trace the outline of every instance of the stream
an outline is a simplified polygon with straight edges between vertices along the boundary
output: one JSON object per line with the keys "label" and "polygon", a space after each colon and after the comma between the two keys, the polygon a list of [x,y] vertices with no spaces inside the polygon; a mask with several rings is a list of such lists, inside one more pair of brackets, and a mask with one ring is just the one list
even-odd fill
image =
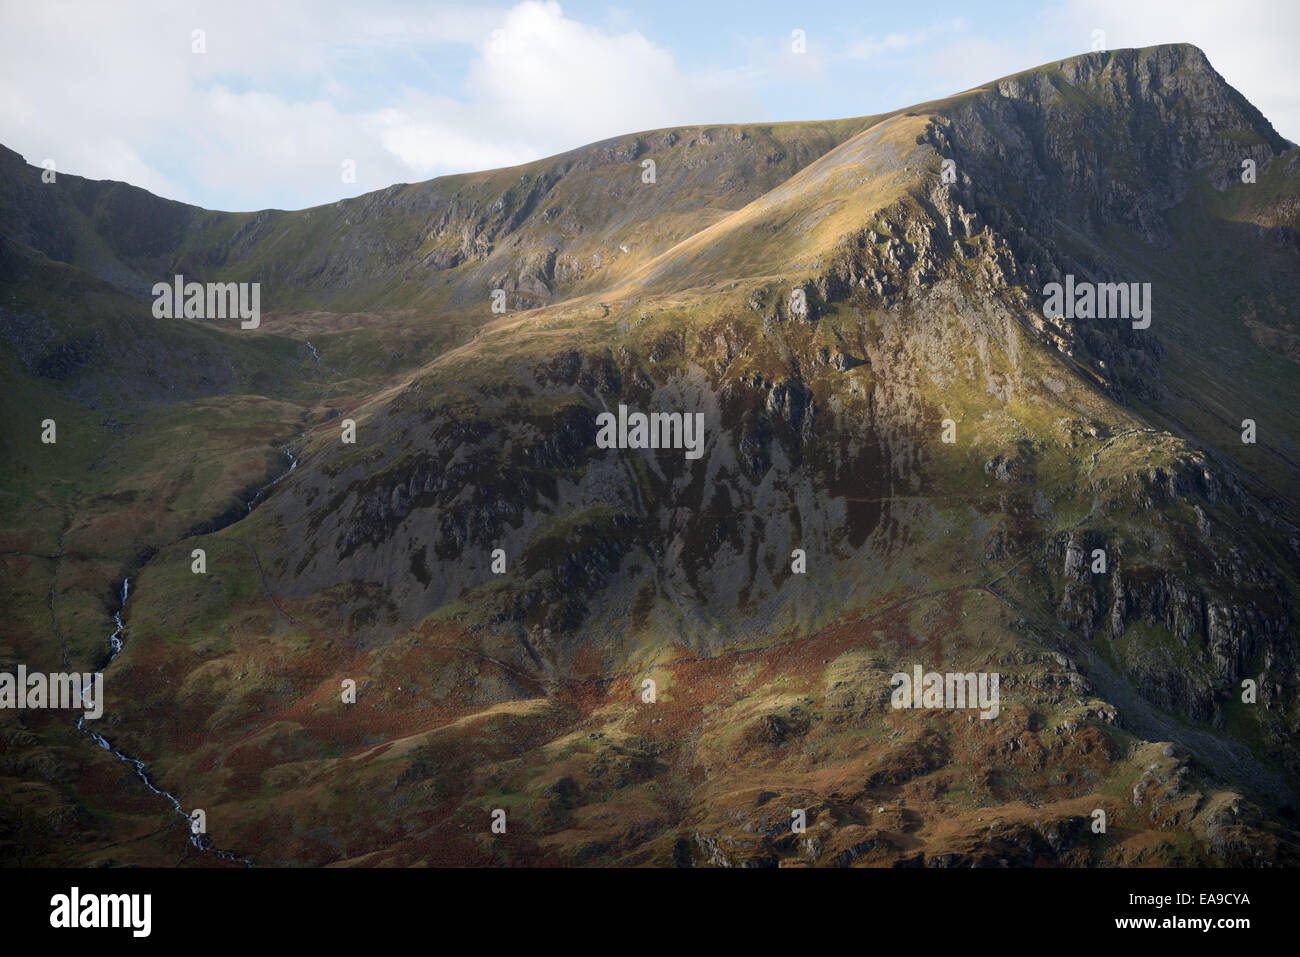
{"label": "stream", "polygon": [[[195,834],[192,830],[192,819],[184,812],[180,800],[173,794],[157,787],[151,779],[144,762],[114,747],[107,738],[85,726],[85,715],[78,718],[77,727],[91,738],[98,746],[134,768],[137,776],[150,791],[168,801],[177,815],[185,821],[190,834],[190,844],[200,850],[210,852],[222,859],[241,863],[253,868],[253,862],[239,856],[233,852],[216,848],[207,834]],[[111,615],[114,628],[108,639],[111,650],[110,657],[101,670],[105,672],[123,649],[125,627],[122,617],[130,592],[129,578],[124,578],[121,589],[119,608]],[[248,502],[248,509],[250,513],[266,492],[293,471],[298,466],[298,459],[285,446],[282,450],[289,460],[289,468],[259,490]]]}
{"label": "stream", "polygon": [[287,470],[257,491],[248,502],[247,507],[248,513],[252,512],[255,506],[266,492],[295,470],[298,464],[298,460],[286,446],[281,450],[289,460],[289,466]]}

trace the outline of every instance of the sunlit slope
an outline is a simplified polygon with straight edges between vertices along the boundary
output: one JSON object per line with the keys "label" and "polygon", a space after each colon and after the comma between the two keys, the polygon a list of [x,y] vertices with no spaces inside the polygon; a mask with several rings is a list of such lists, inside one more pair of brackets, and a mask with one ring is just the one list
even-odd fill
{"label": "sunlit slope", "polygon": [[916,149],[927,120],[910,115],[880,121],[834,149],[757,199],[657,256],[607,293],[614,298],[672,292],[686,285],[701,285],[742,279],[817,275],[841,239],[877,223],[879,214],[905,194],[908,182],[932,177],[938,171],[919,166],[933,151]]}

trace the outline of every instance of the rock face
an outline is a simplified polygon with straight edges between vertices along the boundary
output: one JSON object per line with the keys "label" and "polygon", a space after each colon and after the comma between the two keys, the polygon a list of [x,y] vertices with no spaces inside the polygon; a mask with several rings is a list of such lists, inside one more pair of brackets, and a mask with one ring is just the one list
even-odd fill
{"label": "rock face", "polygon": [[[1289,147],[1262,115],[1219,77],[1200,50],[1184,44],[1091,54],[997,83],[995,96],[973,96],[930,132],[937,149],[955,159],[964,176],[945,202],[965,223],[967,207],[988,223],[1010,248],[1013,281],[1026,283],[1032,295],[1045,283],[1062,281],[1067,272],[1099,282],[1116,281],[1114,266],[1074,252],[1063,240],[1061,223],[1094,234],[1120,224],[1157,249],[1171,246],[1167,216],[1201,177],[1221,191],[1238,181],[1244,158],[1265,166]],[[1138,335],[1124,323],[1099,324],[1063,320],[1054,324],[1062,352],[1089,356],[1108,381],[1151,395],[1150,379],[1163,355],[1155,337]],[[994,186],[1017,183],[1012,204],[999,199],[1007,194]],[[1086,89],[1086,102],[1081,107],[1078,89]]]}
{"label": "rock face", "polygon": [[1059,536],[1049,550],[1063,560],[1058,620],[1076,633],[1107,644],[1148,700],[1171,712],[1222,728],[1226,706],[1231,706],[1246,679],[1258,682],[1262,665],[1270,677],[1259,690],[1259,702],[1285,722],[1288,706],[1276,696],[1276,680],[1289,685],[1300,672],[1300,661],[1292,637],[1297,625],[1284,578],[1264,555],[1258,542],[1226,533],[1208,541],[1203,533],[1205,509],[1227,498],[1244,505],[1242,491],[1218,480],[1198,456],[1175,466],[1174,470],[1151,470],[1109,487],[1098,487],[1099,494],[1112,496],[1112,511],[1127,507],[1143,510],[1167,509],[1199,499],[1181,535],[1176,571],[1144,542],[1093,533]]}

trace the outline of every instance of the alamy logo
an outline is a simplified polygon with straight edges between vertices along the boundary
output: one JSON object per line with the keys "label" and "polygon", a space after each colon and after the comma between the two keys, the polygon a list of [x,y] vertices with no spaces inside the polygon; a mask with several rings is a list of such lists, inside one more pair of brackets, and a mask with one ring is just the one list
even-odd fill
{"label": "alamy logo", "polygon": [[155,318],[220,319],[239,317],[241,329],[256,329],[260,324],[260,283],[213,283],[185,282],[183,275],[176,274],[173,283],[159,282],[153,286],[152,293],[154,297],[153,314]]}
{"label": "alamy logo", "polygon": [[1151,283],[1107,283],[1075,282],[1075,276],[1068,274],[1064,285],[1055,282],[1046,284],[1043,288],[1044,301],[1043,316],[1049,319],[1061,316],[1067,319],[1115,318],[1132,319],[1132,328],[1137,329],[1149,328],[1151,319]]}
{"label": "alamy logo", "polygon": [[924,672],[920,664],[914,666],[912,675],[901,672],[894,674],[891,679],[892,694],[891,703],[894,709],[952,709],[981,708],[980,717],[985,720],[996,718],[1000,710],[999,701],[1000,674],[996,673],[952,673]]}
{"label": "alamy logo", "polygon": [[625,405],[619,403],[617,416],[611,412],[602,412],[597,417],[598,432],[596,438],[597,447],[604,449],[684,449],[686,459],[697,460],[703,455],[704,431],[704,413],[669,413],[657,412],[648,414],[637,412],[629,414]]}
{"label": "alamy logo", "polygon": [[86,709],[85,718],[98,720],[103,710],[103,673],[55,673],[47,675],[42,673],[28,673],[25,665],[18,665],[16,674],[0,673],[0,709]]}
{"label": "alamy logo", "polygon": [[148,937],[151,932],[151,894],[81,894],[78,887],[73,886],[68,894],[56,894],[51,899],[50,926],[56,928],[130,928],[136,938]]}

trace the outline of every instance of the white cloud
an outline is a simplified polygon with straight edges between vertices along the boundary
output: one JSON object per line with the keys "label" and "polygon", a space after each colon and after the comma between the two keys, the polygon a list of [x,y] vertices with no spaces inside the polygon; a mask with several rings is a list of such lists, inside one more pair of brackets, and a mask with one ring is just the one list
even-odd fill
{"label": "white cloud", "polygon": [[755,109],[741,82],[726,74],[688,75],[678,68],[673,55],[635,31],[612,33],[566,18],[557,2],[525,2],[509,11],[498,31],[481,45],[478,57],[469,69],[467,87],[493,118],[528,141],[546,141],[574,146],[599,138],[648,128],[703,122],[732,122],[738,111]]}
{"label": "white cloud", "polygon": [[491,142],[491,129],[473,129],[472,118],[464,115],[464,109],[456,104],[447,104],[438,109],[423,109],[416,105],[426,98],[412,92],[406,106],[384,109],[367,118],[366,125],[384,149],[407,168],[425,178],[440,170],[455,169],[480,170],[520,164],[539,157],[536,150],[510,145],[503,136],[498,144]]}
{"label": "white cloud", "polygon": [[[371,4],[243,1],[198,8],[157,0],[124,7],[88,1],[0,6],[0,139],[37,163],[49,155],[63,172],[129,181],[173,198],[230,208],[309,205],[403,181],[522,162],[630,131],[693,122],[724,122],[760,112],[741,74],[689,74],[666,51],[633,29],[600,29],[565,16],[557,3],[524,2],[504,12],[465,6],[429,8],[389,1]],[[341,183],[342,160],[356,161],[357,184]],[[193,29],[205,30],[206,53],[191,52]]]}
{"label": "white cloud", "polygon": [[896,53],[922,45],[944,34],[959,33],[966,29],[966,22],[960,17],[919,30],[910,32],[891,32],[882,37],[870,36],[861,38],[851,43],[847,48],[846,55],[849,59],[862,60],[870,60],[888,53]]}

